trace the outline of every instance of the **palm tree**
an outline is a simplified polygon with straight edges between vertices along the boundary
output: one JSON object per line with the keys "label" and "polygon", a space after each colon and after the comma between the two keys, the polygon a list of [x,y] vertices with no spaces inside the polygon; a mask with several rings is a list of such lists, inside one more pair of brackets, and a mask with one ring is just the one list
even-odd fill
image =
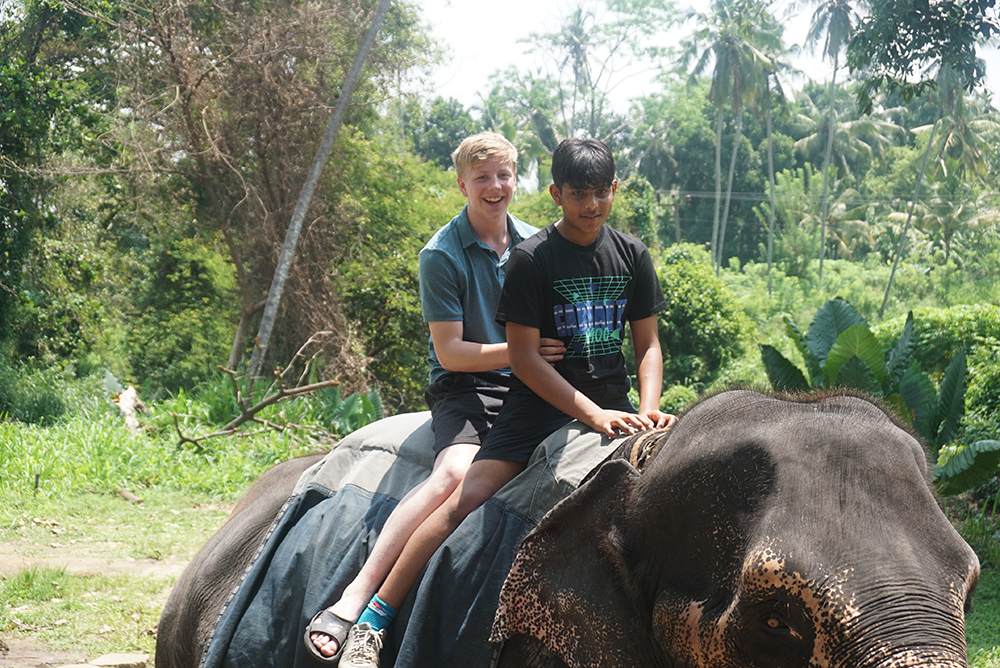
{"label": "palm tree", "polygon": [[[952,81],[956,75],[951,68],[942,68],[939,89],[944,107],[949,112],[940,117],[937,143],[935,149],[936,158],[930,175],[938,179],[948,174],[948,163],[964,179],[974,178],[985,185],[988,174],[988,156],[1000,136],[1000,125],[993,114],[975,99],[967,99],[958,81]],[[914,134],[921,135],[930,131],[932,126],[926,125],[911,129]]]}
{"label": "palm tree", "polygon": [[[955,149],[960,143],[963,147],[975,145],[975,141],[967,130],[969,124],[957,120],[964,109],[964,92],[965,85],[960,74],[948,61],[942,60],[938,65],[935,89],[938,95],[939,109],[937,118],[929,130],[930,134],[924,154],[913,197],[896,252],[889,278],[878,316],[881,319],[887,304],[894,278],[903,250],[906,239],[906,232],[913,217],[923,179],[934,142],[935,133],[941,125],[954,131],[948,133],[952,140],[943,142],[939,154],[939,160],[947,148]],[[967,165],[978,164],[975,151],[963,152],[963,157]],[[943,122],[949,117],[949,122]]]}
{"label": "palm tree", "polygon": [[[693,81],[713,64],[709,98],[717,110],[716,129],[716,201],[712,238],[712,257],[717,273],[721,267],[726,221],[731,197],[736,158],[742,133],[742,114],[745,103],[763,95],[768,86],[768,79],[772,64],[764,51],[781,52],[780,27],[767,10],[767,6],[758,0],[713,0],[711,14],[689,12],[687,18],[696,18],[698,28],[682,45],[681,68],[688,69],[691,64],[689,81]],[[720,219],[721,189],[721,154],[723,114],[726,107],[730,108],[735,122],[735,135],[729,169],[724,210]]]}
{"label": "palm tree", "polygon": [[838,97],[831,124],[829,112],[820,109],[809,95],[801,93],[798,100],[801,109],[798,118],[799,129],[806,134],[794,144],[796,151],[805,159],[815,164],[817,158],[822,156],[825,167],[824,174],[829,174],[830,178],[824,178],[824,201],[828,201],[830,188],[839,180],[845,184],[856,185],[863,177],[858,172],[864,169],[872,159],[882,159],[886,149],[892,146],[894,136],[902,132],[904,128],[878,115],[857,116],[856,108],[846,92]]}
{"label": "palm tree", "polygon": [[[942,179],[930,184],[930,195],[926,201],[917,202],[913,216],[917,228],[924,234],[927,241],[924,253],[933,254],[938,247],[944,252],[942,264],[947,264],[961,238],[997,223],[1000,219],[1000,211],[990,204],[996,197],[996,193],[984,190],[977,194],[973,186],[960,176],[960,170],[957,158],[949,158],[944,166],[946,170]],[[900,222],[905,220],[907,214],[895,212],[886,217],[889,221]],[[957,262],[962,265],[962,258],[956,255]]]}
{"label": "palm tree", "polygon": [[766,73],[765,85],[759,106],[763,106],[765,114],[768,168],[769,192],[769,204],[768,237],[766,255],[767,262],[768,292],[771,293],[771,273],[773,250],[773,239],[776,207],[775,180],[773,153],[772,118],[774,102],[772,95],[772,89],[777,93],[776,102],[782,116],[786,117],[790,115],[790,108],[779,77],[778,72],[792,69],[790,65],[780,61],[780,54],[769,54],[771,64]]}
{"label": "palm tree", "polygon": [[[857,20],[857,16],[848,0],[823,0],[818,7],[813,16],[806,40],[807,44],[814,45],[825,35],[822,57],[832,60],[833,70],[829,86],[829,110],[828,127],[833,127],[836,92],[836,77],[839,66],[840,55],[846,46],[854,25]],[[825,244],[826,205],[829,192],[829,167],[834,138],[831,132],[827,137],[827,143],[822,171],[824,183],[823,202],[824,209],[822,214],[823,228],[821,235],[819,263],[819,280],[821,284]]]}
{"label": "palm tree", "polygon": [[539,172],[545,159],[552,154],[562,137],[557,128],[558,105],[554,82],[547,78],[523,74],[512,67],[503,72],[498,72],[491,76],[492,87],[485,97],[480,94],[480,103],[474,107],[480,114],[483,129],[501,134],[519,149],[518,172],[523,175],[538,173],[540,189],[545,185],[544,175]]}
{"label": "palm tree", "polygon": [[893,137],[904,130],[890,121],[873,115],[857,116],[854,105],[845,93],[837,103],[831,126],[829,113],[820,110],[808,95],[802,94],[799,99],[802,110],[799,116],[800,126],[807,134],[795,143],[795,150],[806,159],[812,161],[822,155],[824,164],[823,195],[818,215],[821,226],[820,281],[827,243],[827,227],[832,218],[829,209],[831,201],[841,201],[841,196],[830,198],[830,190],[848,188],[860,182],[863,177],[861,173],[873,159],[883,159],[886,149],[893,145]]}
{"label": "palm tree", "polygon": [[778,224],[779,233],[774,244],[775,253],[784,266],[784,274],[791,276],[804,276],[811,253],[809,249],[815,247],[816,231],[819,226],[818,198],[814,191],[818,189],[818,179],[812,178],[812,166],[807,162],[804,167],[794,170],[785,169],[775,175],[775,199],[773,205],[761,204],[753,209],[760,222],[773,217]]}
{"label": "palm tree", "polygon": [[853,260],[857,251],[868,252],[875,244],[872,227],[868,220],[870,204],[857,204],[861,199],[860,193],[852,188],[847,188],[827,208],[827,225],[833,245],[839,257]]}
{"label": "palm tree", "polygon": [[672,3],[662,0],[634,0],[629,2],[589,3],[589,8],[580,3],[566,16],[557,32],[531,35],[528,40],[532,47],[543,59],[542,63],[552,63],[556,69],[553,78],[557,85],[560,134],[565,137],[581,134],[596,138],[609,120],[608,100],[611,92],[623,79],[621,63],[648,62],[652,67],[660,52],[649,47],[649,38],[673,25],[675,15]]}

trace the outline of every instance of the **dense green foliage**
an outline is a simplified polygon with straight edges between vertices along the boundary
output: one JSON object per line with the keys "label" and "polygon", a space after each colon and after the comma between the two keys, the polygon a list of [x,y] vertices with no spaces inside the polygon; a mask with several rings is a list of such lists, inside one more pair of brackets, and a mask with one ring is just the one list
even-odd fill
{"label": "dense green foliage", "polygon": [[46,412],[47,425],[28,425],[12,420],[0,422],[0,495],[19,495],[34,486],[37,494],[56,496],[86,489],[110,491],[120,488],[136,490],[164,486],[187,493],[233,500],[268,467],[298,455],[328,449],[335,440],[383,416],[383,406],[378,393],[344,396],[338,388],[328,388],[312,396],[270,406],[256,415],[271,428],[249,430],[238,437],[214,437],[194,444],[180,441],[181,434],[192,439],[214,432],[239,414],[235,388],[229,375],[218,373],[188,391],[181,389],[174,395],[150,403],[140,417],[141,430],[128,430],[113,403],[112,383],[94,377],[81,382],[47,371],[20,376],[16,385],[24,395],[13,399],[11,416],[58,406],[60,418]]}
{"label": "dense green foliage", "polygon": [[145,257],[148,266],[135,299],[135,319],[126,336],[124,344],[130,352],[129,365],[133,376],[143,379],[144,387],[176,392],[183,387],[190,387],[211,375],[227,355],[235,324],[217,316],[225,310],[226,301],[233,291],[232,278],[224,258],[213,245],[204,244],[202,239],[170,239],[164,246],[151,248]]}
{"label": "dense green foliage", "polygon": [[724,367],[743,356],[755,336],[753,325],[736,303],[722,281],[715,276],[706,253],[698,247],[690,244],[678,244],[667,249],[658,263],[658,277],[668,307],[659,317],[659,336],[664,359],[664,380],[667,385],[677,382],[702,390],[713,382]]}
{"label": "dense green foliage", "polygon": [[[621,179],[610,224],[642,238],[653,251],[679,242],[716,245],[720,276],[769,340],[779,312],[801,319],[834,294],[844,295],[871,322],[880,306],[926,146],[933,148],[920,205],[915,211],[888,301],[888,316],[900,317],[910,310],[996,301],[987,286],[1000,278],[995,142],[1000,125],[993,107],[961,90],[970,81],[953,75],[899,106],[887,98],[884,112],[861,116],[851,101],[857,85],[806,84],[792,99],[778,94],[782,31],[763,5],[716,3],[700,20],[688,69],[679,72],[656,38],[678,18],[664,2],[588,4],[532,36],[529,46],[555,66],[545,71],[497,71],[479,108],[468,109],[456,100],[401,95],[392,82],[436,55],[411,6],[394,7],[363,79],[361,99],[386,99],[384,106],[355,105],[321,183],[284,300],[268,365],[284,365],[316,332],[326,332],[314,364],[324,377],[339,377],[348,393],[378,388],[391,410],[422,408],[427,334],[416,295],[416,251],[463,203],[449,168],[449,153],[465,134],[484,128],[503,132],[521,149],[521,184],[513,211],[539,228],[560,216],[546,192],[549,153],[564,135],[597,133],[614,146]],[[310,3],[254,3],[227,14],[191,3],[153,3],[148,14],[118,14],[115,3],[87,2],[87,15],[53,3],[26,0],[3,18],[0,139],[0,193],[0,354],[14,366],[31,361],[84,373],[102,367],[157,396],[196,386],[221,365],[245,364],[287,220],[321,129],[359,31],[351,21],[340,23]],[[668,248],[661,269],[678,294],[704,284],[676,321],[666,321],[667,378],[702,388],[721,381],[762,379],[742,357],[749,341],[726,293],[687,263],[675,266]],[[624,54],[661,67],[661,77],[622,114],[610,105]],[[714,156],[735,159],[724,202],[715,187]],[[775,170],[774,231],[770,238],[769,170]],[[729,29],[740,36],[730,53],[723,38]],[[820,166],[830,160],[828,199]],[[713,339],[714,350],[697,350],[702,335]],[[815,29],[855,30],[852,21]],[[719,308],[719,324],[701,314]],[[930,145],[930,123],[943,118]],[[984,20],[973,11],[958,24]],[[933,375],[936,361],[918,360]],[[168,24],[183,40],[161,33]],[[825,256],[821,281],[814,263]]]}

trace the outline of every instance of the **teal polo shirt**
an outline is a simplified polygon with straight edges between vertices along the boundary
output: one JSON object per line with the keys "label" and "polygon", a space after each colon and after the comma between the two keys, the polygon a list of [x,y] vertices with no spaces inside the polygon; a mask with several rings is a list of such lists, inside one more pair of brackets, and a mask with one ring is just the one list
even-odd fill
{"label": "teal polo shirt", "polygon": [[[479,343],[501,343],[505,341],[505,328],[494,321],[504,276],[506,263],[513,247],[519,242],[535,233],[537,229],[508,214],[507,221],[511,242],[502,257],[480,240],[469,223],[466,205],[456,217],[435,233],[419,254],[419,284],[423,318],[425,322],[463,321],[463,340]],[[431,336],[429,343],[430,384],[438,381],[448,373],[438,362]]]}

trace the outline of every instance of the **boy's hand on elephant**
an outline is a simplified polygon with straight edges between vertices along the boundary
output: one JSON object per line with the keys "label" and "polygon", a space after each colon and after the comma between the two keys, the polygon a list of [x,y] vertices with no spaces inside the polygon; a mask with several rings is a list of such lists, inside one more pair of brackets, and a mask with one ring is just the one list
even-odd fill
{"label": "boy's hand on elephant", "polygon": [[643,413],[653,424],[653,428],[660,429],[673,427],[677,420],[677,418],[674,414],[665,413],[657,409],[656,409]]}
{"label": "boy's hand on elephant", "polygon": [[544,338],[540,338],[539,354],[546,362],[552,365],[563,359],[566,348],[565,344],[560,339]]}
{"label": "boy's hand on elephant", "polygon": [[649,418],[643,415],[614,410],[602,410],[594,416],[594,428],[612,438],[623,435],[632,435],[640,431],[653,428],[654,424]]}

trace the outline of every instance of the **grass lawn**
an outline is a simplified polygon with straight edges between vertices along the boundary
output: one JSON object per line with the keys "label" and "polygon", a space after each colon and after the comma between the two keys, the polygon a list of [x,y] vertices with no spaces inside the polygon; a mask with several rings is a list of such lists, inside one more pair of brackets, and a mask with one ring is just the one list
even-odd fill
{"label": "grass lawn", "polygon": [[996,567],[988,567],[983,570],[977,590],[974,596],[972,612],[967,616],[966,624],[967,648],[970,664],[974,668],[1000,668],[1000,570]]}
{"label": "grass lawn", "polygon": [[155,644],[154,630],[171,587],[191,557],[226,518],[230,508],[165,491],[149,491],[140,503],[131,503],[116,494],[83,493],[56,500],[16,499],[0,503],[0,633],[9,638],[30,638],[46,648],[78,652],[91,659],[110,652],[141,652],[153,655]]}

